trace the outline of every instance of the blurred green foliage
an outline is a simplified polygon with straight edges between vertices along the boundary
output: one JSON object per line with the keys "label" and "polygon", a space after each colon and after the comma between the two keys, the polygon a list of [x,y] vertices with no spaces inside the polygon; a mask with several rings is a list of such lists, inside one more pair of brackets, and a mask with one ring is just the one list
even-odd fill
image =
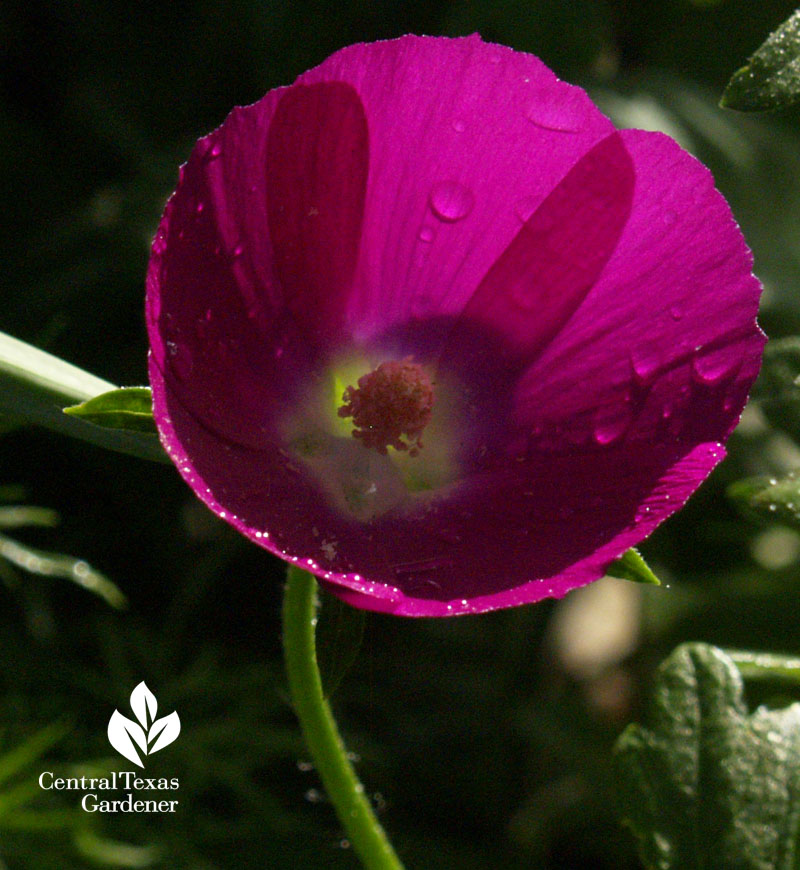
{"label": "blurred green foliage", "polygon": [[[146,382],[143,286],[150,237],[194,139],[220,123],[233,105],[251,102],[347,43],[415,32],[482,35],[538,54],[561,75],[584,85],[619,124],[669,131],[711,167],[754,249],[756,271],[765,283],[762,323],[772,338],[800,334],[800,115],[796,109],[767,117],[741,117],[716,105],[730,75],[793,10],[794,1],[479,0],[296,2],[237,0],[182,0],[160,4],[7,0],[0,8],[0,152],[5,176],[1,328],[119,385]],[[209,515],[169,467],[146,463],[38,430],[4,427],[0,445],[0,483],[24,485],[29,500],[61,514],[59,527],[14,529],[20,546],[77,556],[108,576],[129,601],[123,612],[70,583],[23,573],[0,589],[0,768],[26,752],[25,765],[0,784],[0,808],[21,794],[27,826],[0,814],[0,868],[276,868],[357,866],[305,756],[286,698],[280,660],[279,624],[282,566]],[[779,419],[798,399],[786,383],[788,408],[769,408],[771,391],[762,389],[729,447],[730,456],[684,510],[641,548],[664,586],[634,586],[629,644],[579,667],[568,625],[582,598],[454,621],[406,621],[368,614],[361,652],[332,699],[364,780],[408,868],[636,868],[635,843],[616,818],[610,748],[627,721],[638,716],[655,664],[682,639],[799,655],[800,534],[771,520],[745,522],[725,496],[726,486],[745,477],[783,477],[800,466],[797,433]],[[85,820],[72,793],[24,791],[42,769],[107,771],[120,765],[104,736],[108,717],[144,679],[167,710],[177,709],[184,727],[179,739],[152,759],[152,772],[180,778],[180,812],[162,816],[116,814]],[[775,688],[759,682],[751,700],[770,700]]]}

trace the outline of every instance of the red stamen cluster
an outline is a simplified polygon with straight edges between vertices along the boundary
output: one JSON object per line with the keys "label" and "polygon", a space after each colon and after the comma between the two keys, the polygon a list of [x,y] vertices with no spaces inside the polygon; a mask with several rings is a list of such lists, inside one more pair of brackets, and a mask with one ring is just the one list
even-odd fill
{"label": "red stamen cluster", "polygon": [[389,445],[399,451],[408,451],[410,456],[416,456],[422,446],[421,435],[430,420],[433,406],[433,387],[423,367],[407,358],[401,361],[384,362],[371,372],[359,378],[357,387],[348,386],[342,396],[344,404],[337,410],[341,418],[352,417],[356,428],[351,433],[366,446],[374,448],[381,454],[386,454]]}

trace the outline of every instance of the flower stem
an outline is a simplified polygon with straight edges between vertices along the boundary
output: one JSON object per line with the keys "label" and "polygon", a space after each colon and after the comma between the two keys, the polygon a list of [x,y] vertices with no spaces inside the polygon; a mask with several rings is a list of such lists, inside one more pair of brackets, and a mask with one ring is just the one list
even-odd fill
{"label": "flower stem", "polygon": [[317,606],[317,585],[315,577],[302,570],[290,565],[283,606],[283,643],[290,693],[308,747],[325,789],[356,853],[367,870],[402,870],[402,866],[374,813],[348,757],[328,703],[324,696],[316,656],[315,633]]}

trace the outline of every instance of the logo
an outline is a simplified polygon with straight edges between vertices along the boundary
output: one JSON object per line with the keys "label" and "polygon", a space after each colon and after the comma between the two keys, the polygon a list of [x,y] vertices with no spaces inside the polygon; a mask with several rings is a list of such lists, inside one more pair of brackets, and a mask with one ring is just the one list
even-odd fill
{"label": "logo", "polygon": [[139,753],[145,757],[167,746],[176,740],[180,732],[180,720],[176,711],[156,720],[156,714],[158,707],[157,699],[142,680],[130,694],[130,706],[138,722],[128,718],[115,709],[108,724],[108,738],[113,748],[125,758],[143,768],[144,765]]}

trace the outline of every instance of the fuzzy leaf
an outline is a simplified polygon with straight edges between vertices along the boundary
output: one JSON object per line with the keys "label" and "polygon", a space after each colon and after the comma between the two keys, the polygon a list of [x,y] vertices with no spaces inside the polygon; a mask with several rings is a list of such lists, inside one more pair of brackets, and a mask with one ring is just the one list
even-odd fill
{"label": "fuzzy leaf", "polygon": [[749,59],[746,64],[733,75],[724,92],[720,102],[721,106],[742,111],[766,111],[786,107],[800,100],[800,10],[798,10],[774,32],[767,39]]}
{"label": "fuzzy leaf", "polygon": [[615,754],[620,777],[623,818],[636,835],[644,865],[652,870],[794,870],[800,860],[797,829],[800,822],[800,703],[777,711],[761,707],[749,715],[743,699],[742,678],[733,661],[719,649],[701,644],[684,644],[659,667],[649,728],[631,724],[618,739]]}
{"label": "fuzzy leaf", "polygon": [[152,395],[149,387],[127,387],[109,391],[76,405],[64,407],[64,413],[105,428],[120,429],[154,434],[156,430],[152,410]]}
{"label": "fuzzy leaf", "polygon": [[755,477],[737,481],[728,487],[727,494],[745,514],[755,518],[776,521],[800,530],[800,472],[794,471],[782,478]]}
{"label": "fuzzy leaf", "polygon": [[631,548],[618,559],[613,561],[606,569],[606,575],[635,582],[657,585],[661,585],[658,578],[640,554],[635,548]]}
{"label": "fuzzy leaf", "polygon": [[770,341],[765,348],[761,373],[754,387],[752,395],[772,425],[781,429],[793,436],[796,440],[800,439],[800,337],[792,336]]}

